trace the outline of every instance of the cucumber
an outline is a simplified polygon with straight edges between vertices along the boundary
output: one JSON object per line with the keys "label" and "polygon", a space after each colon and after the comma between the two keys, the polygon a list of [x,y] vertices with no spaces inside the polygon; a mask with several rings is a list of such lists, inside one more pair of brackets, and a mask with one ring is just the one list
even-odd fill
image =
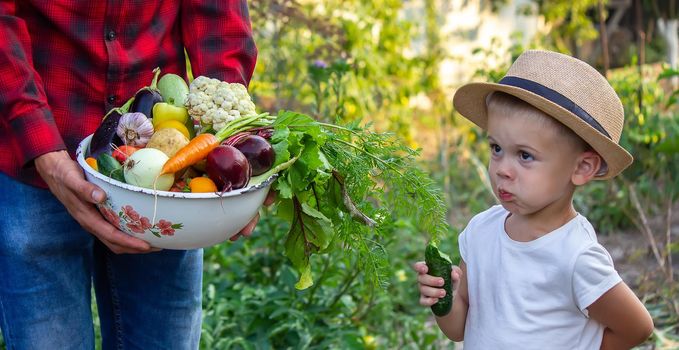
{"label": "cucumber", "polygon": [[448,255],[441,253],[434,242],[429,242],[425,250],[425,261],[428,267],[428,274],[432,276],[440,277],[444,279],[444,283],[443,287],[447,294],[435,304],[430,307],[436,316],[445,316],[450,312],[453,303],[452,286],[452,278],[451,274],[452,270],[452,262]]}
{"label": "cucumber", "polygon": [[123,169],[121,165],[115,158],[110,155],[106,153],[102,153],[96,158],[97,162],[98,171],[103,174],[114,179],[125,183]]}

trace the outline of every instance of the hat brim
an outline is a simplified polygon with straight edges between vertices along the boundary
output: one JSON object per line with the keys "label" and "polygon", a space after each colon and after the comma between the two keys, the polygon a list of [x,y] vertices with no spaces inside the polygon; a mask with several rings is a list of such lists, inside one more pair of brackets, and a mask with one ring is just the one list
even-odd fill
{"label": "hat brim", "polygon": [[496,91],[500,91],[519,98],[557,120],[572,130],[586,142],[603,158],[609,170],[604,174],[595,178],[603,180],[612,178],[619,174],[632,163],[633,158],[627,151],[612,140],[595,129],[571,112],[539,95],[515,86],[492,83],[469,83],[458,89],[453,99],[453,105],[460,114],[483,129],[487,131],[487,110],[486,99],[489,94]]}

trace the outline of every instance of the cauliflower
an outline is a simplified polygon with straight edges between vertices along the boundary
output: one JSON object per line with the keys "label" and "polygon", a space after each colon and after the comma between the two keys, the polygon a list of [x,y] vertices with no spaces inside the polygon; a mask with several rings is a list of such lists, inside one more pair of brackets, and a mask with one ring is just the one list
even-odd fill
{"label": "cauliflower", "polygon": [[185,104],[191,117],[195,120],[200,122],[203,130],[213,129],[217,131],[224,127],[227,122],[243,117],[256,115],[255,106],[250,97],[247,90],[244,85],[237,83],[229,83],[199,75],[190,85],[190,90]]}

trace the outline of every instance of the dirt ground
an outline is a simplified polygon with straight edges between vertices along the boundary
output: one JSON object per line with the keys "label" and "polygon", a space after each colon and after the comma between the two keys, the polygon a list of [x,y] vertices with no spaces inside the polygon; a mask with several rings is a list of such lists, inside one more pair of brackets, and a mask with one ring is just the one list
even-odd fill
{"label": "dirt ground", "polygon": [[[614,261],[615,267],[625,282],[633,288],[637,287],[647,274],[652,273],[657,273],[658,268],[658,264],[644,236],[639,231],[630,231],[603,236],[599,236],[600,243],[607,249]],[[679,271],[679,255],[674,253],[672,262],[675,277]],[[672,230],[674,241],[679,240],[679,226],[675,226]]]}
{"label": "dirt ground", "polygon": [[[659,269],[658,264],[649,245],[648,241],[640,231],[636,229],[631,229],[624,232],[606,233],[598,233],[599,242],[607,249],[614,261],[616,269],[620,274],[624,281],[633,288],[638,287],[647,275],[658,273]],[[666,222],[663,222],[664,218],[653,218],[649,223],[654,231],[657,244],[665,243]],[[679,242],[679,205],[673,211],[671,229],[671,242]],[[675,253],[671,258],[675,277],[675,282],[679,282],[679,254]]]}

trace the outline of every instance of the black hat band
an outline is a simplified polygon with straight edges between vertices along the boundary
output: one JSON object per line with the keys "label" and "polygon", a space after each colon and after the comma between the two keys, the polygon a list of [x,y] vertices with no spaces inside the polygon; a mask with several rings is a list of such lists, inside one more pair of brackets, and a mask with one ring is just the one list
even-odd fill
{"label": "black hat band", "polygon": [[592,116],[570,99],[556,91],[534,81],[512,76],[506,76],[499,81],[499,84],[518,87],[538,95],[562,107],[571,112],[592,127],[610,139],[612,138],[601,125]]}

